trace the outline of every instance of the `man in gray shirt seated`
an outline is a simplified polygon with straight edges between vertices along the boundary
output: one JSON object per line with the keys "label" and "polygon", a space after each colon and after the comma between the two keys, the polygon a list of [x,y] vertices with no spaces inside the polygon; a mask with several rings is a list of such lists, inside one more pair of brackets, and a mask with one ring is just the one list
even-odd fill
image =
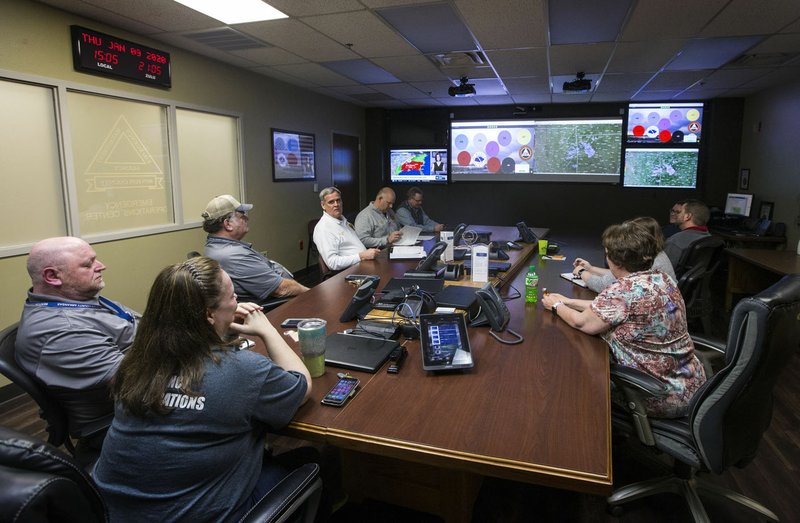
{"label": "man in gray shirt seated", "polygon": [[396,198],[395,192],[390,187],[384,187],[377,194],[375,200],[362,210],[357,216],[354,224],[356,233],[365,247],[385,247],[397,241],[402,235],[399,231],[400,227],[396,219],[392,207]]}
{"label": "man in gray shirt seated", "polygon": [[70,435],[78,439],[78,447],[99,450],[107,428],[113,417],[113,406],[108,387],[125,352],[132,344],[138,323],[138,314],[99,295],[105,284],[102,273],[106,267],[99,261],[93,248],[82,239],[73,237],[57,237],[42,240],[33,245],[26,265],[32,284],[20,319],[15,348],[15,357],[21,368],[45,386],[50,394],[66,410]]}
{"label": "man in gray shirt seated", "polygon": [[410,188],[407,193],[407,200],[401,204],[396,212],[397,221],[404,226],[408,225],[411,226],[421,227],[423,233],[439,232],[444,228],[443,224],[438,223],[429,217],[422,208],[423,198],[423,193],[421,189],[415,186]]}
{"label": "man in gray shirt seated", "polygon": [[305,286],[295,281],[292,274],[281,265],[252,248],[252,244],[241,241],[249,230],[249,218],[247,214],[252,208],[252,204],[243,204],[230,195],[221,195],[211,200],[202,214],[204,230],[209,233],[205,247],[205,255],[217,261],[232,279],[238,301],[263,302],[272,297],[283,297],[294,296],[309,290]]}

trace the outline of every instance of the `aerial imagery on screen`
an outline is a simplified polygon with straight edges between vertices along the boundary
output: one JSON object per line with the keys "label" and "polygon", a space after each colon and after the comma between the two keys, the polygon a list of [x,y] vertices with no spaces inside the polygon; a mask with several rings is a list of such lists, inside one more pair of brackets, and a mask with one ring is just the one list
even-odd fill
{"label": "aerial imagery on screen", "polygon": [[626,150],[625,154],[624,187],[696,188],[699,150],[682,148],[637,148]]}
{"label": "aerial imagery on screen", "polygon": [[699,143],[701,138],[703,107],[703,102],[672,102],[668,103],[630,103],[628,107],[627,144],[664,144],[668,145],[685,144],[695,145]]}
{"label": "aerial imagery on screen", "polygon": [[607,178],[602,181],[617,181],[620,175],[622,123],[622,118],[592,118],[588,119],[470,121],[451,121],[451,170],[454,181],[475,180],[541,181],[584,181],[594,178]]}

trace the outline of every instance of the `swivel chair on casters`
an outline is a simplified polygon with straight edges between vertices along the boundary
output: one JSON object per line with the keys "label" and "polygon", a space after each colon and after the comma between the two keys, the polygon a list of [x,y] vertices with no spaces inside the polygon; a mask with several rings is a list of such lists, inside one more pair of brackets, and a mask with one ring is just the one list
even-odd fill
{"label": "swivel chair on casters", "polygon": [[761,504],[738,493],[707,482],[694,475],[698,472],[720,474],[731,466],[744,467],[755,457],[759,443],[771,420],[774,385],[779,375],[800,344],[800,274],[792,274],[755,296],[739,301],[732,314],[727,342],[723,345],[693,336],[696,345],[721,352],[724,360],[721,367],[693,397],[688,415],[674,419],[656,419],[647,417],[642,406],[641,397],[663,393],[663,384],[650,376],[628,367],[612,366],[612,380],[626,395],[628,412],[614,409],[613,420],[616,429],[637,435],[642,443],[672,457],[675,463],[674,475],[638,483],[617,489],[607,500],[613,512],[621,504],[661,492],[676,492],[684,495],[696,522],[710,521],[699,495],[706,495],[737,503],[757,512],[764,518],[777,521],[777,516]]}

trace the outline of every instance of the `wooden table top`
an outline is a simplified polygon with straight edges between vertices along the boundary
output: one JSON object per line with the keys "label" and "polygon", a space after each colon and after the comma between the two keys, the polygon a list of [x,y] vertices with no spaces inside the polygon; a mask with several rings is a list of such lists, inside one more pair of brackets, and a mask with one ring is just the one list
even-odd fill
{"label": "wooden table top", "polygon": [[800,273],[800,256],[793,251],[781,251],[765,249],[730,248],[725,251],[730,255],[756,266],[781,275]]}
{"label": "wooden table top", "polygon": [[[540,303],[525,305],[524,296],[506,302],[511,312],[510,328],[526,337],[521,345],[502,345],[489,336],[489,327],[468,328],[475,364],[474,369],[441,375],[423,371],[418,339],[407,342],[408,357],[399,374],[388,374],[384,367],[374,374],[349,371],[361,380],[360,392],[341,409],[319,405],[320,398],[335,384],[337,369],[329,366],[323,376],[314,379],[312,398],[298,412],[286,433],[309,439],[319,439],[350,449],[482,474],[575,490],[605,494],[611,490],[610,406],[608,348],[600,338],[579,333],[543,309]],[[399,277],[416,262],[391,261],[383,257],[356,265],[268,314],[275,325],[287,317],[319,317],[328,320],[328,334],[353,327],[355,322],[339,323],[338,317],[352,297],[355,287],[344,280],[346,274],[380,274],[382,288],[391,277]],[[541,287],[570,296],[591,298],[594,294],[558,276],[571,269],[571,261],[578,255],[600,264],[603,252],[598,240],[591,243],[556,238],[566,261],[540,261],[531,248],[509,252],[512,269],[505,276],[501,295],[524,294],[524,268],[531,262],[536,265]],[[481,227],[493,231],[492,239],[516,239],[515,228]]]}

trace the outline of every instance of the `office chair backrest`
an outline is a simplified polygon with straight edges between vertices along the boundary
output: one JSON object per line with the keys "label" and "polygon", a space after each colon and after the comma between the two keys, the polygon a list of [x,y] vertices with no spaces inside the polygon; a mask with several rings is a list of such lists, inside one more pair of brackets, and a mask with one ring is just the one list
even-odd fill
{"label": "office chair backrest", "polygon": [[0,491],[0,521],[75,522],[104,522],[109,520],[107,509],[92,480],[71,457],[51,445],[0,425],[0,484],[4,485]]}
{"label": "office chair backrest", "polygon": [[197,251],[189,251],[187,254],[187,259],[191,259],[196,257],[200,257],[201,255],[201,253]]}
{"label": "office chair backrest", "polygon": [[706,466],[715,473],[720,473],[730,465],[744,466],[754,457],[763,433],[769,426],[772,414],[774,384],[790,358],[800,345],[800,274],[791,274],[784,277],[777,283],[753,297],[741,300],[734,309],[729,327],[724,366],[693,396],[690,417],[691,430]]}
{"label": "office chair backrest", "polygon": [[15,346],[18,324],[16,323],[0,332],[0,372],[34,399],[40,409],[40,417],[47,422],[48,443],[57,447],[63,444],[74,454],[74,449],[68,435],[68,424],[65,411],[47,391],[44,386],[24,371],[17,363],[15,357]]}
{"label": "office chair backrest", "polygon": [[708,272],[712,273],[720,263],[724,249],[724,241],[721,237],[710,235],[699,239],[692,243],[683,253],[676,267],[674,267],[677,278],[679,279],[687,272],[694,267],[699,266],[705,267]]}

